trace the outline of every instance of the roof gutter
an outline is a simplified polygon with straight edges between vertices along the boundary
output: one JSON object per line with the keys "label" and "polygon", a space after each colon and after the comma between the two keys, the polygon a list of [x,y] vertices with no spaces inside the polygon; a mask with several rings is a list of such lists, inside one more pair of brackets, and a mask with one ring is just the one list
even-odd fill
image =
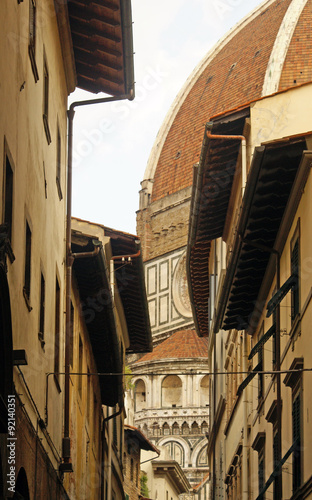
{"label": "roof gutter", "polygon": [[188,238],[188,257],[190,257],[190,249],[196,242],[196,233],[198,222],[198,215],[200,208],[200,199],[202,187],[203,179],[203,167],[204,161],[206,157],[208,148],[210,143],[208,132],[211,128],[211,122],[206,123],[200,158],[198,165],[194,166],[193,183],[192,195],[190,211],[189,235]]}
{"label": "roof gutter", "polygon": [[134,72],[133,49],[133,42],[132,19],[131,4],[130,0],[121,0],[120,3],[121,11],[123,38],[123,42],[124,62],[125,68],[124,72],[125,78],[125,90],[129,100],[133,100],[135,96],[134,83]]}
{"label": "roof gutter", "polygon": [[[192,199],[190,212],[189,239],[187,249],[187,277],[189,288],[191,306],[194,319],[194,322],[197,334],[200,336],[200,330],[197,318],[194,296],[192,288],[191,271],[191,249],[196,243],[196,237],[198,222],[198,217],[200,209],[200,200],[202,191],[203,177],[203,166],[211,140],[240,140],[242,145],[242,197],[244,196],[247,174],[247,163],[246,140],[245,136],[241,135],[225,135],[213,134],[211,133],[214,123],[215,122],[211,121],[206,123],[204,136],[200,159],[199,166],[194,170]],[[206,242],[207,246],[210,242]]]}
{"label": "roof gutter", "polygon": [[194,166],[193,171],[193,179],[189,223],[189,228],[186,261],[186,270],[191,307],[196,332],[198,336],[201,336],[200,329],[197,319],[194,296],[193,292],[191,274],[191,252],[193,247],[196,243],[196,238],[198,222],[198,216],[200,208],[200,201],[203,179],[203,166],[204,162],[210,142],[207,134],[208,128],[208,124],[206,124],[205,129],[199,164]]}

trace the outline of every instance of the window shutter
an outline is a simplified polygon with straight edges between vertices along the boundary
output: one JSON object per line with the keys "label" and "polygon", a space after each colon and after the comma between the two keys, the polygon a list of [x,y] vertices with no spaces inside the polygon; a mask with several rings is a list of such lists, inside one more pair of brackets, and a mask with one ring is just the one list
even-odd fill
{"label": "window shutter", "polygon": [[292,275],[296,276],[296,280],[295,284],[292,289],[292,320],[294,319],[299,312],[299,240],[297,239],[294,245],[291,256],[291,269]]}
{"label": "window shutter", "polygon": [[263,498],[263,496],[261,494],[262,489],[263,489],[265,484],[264,479],[265,479],[264,470],[264,455],[263,450],[261,454],[259,454],[258,471],[258,476],[259,492],[260,500],[264,499]]}
{"label": "window shutter", "polygon": [[293,443],[294,447],[293,458],[293,489],[294,493],[300,486],[301,482],[301,469],[300,450],[301,446],[300,431],[300,423],[301,407],[300,392],[295,398],[293,402],[292,412],[293,424]]}

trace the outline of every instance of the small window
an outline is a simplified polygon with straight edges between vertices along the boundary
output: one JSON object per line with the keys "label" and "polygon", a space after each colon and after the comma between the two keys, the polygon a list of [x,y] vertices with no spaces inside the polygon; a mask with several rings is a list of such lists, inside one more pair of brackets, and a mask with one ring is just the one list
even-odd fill
{"label": "small window", "polygon": [[205,420],[201,425],[201,434],[206,434],[208,431],[208,424]]}
{"label": "small window", "polygon": [[195,422],[194,421],[191,427],[191,433],[194,434],[199,434],[199,427],[197,423]]}
{"label": "small window", "polygon": [[31,310],[30,303],[30,294],[31,272],[31,240],[32,236],[30,228],[28,223],[26,220],[26,230],[25,253],[25,266],[24,285],[23,292],[24,290],[24,295],[28,309]]}
{"label": "small window", "polygon": [[285,386],[292,388],[292,432],[293,438],[292,469],[293,491],[294,495],[302,484],[302,473],[303,453],[304,447],[302,430],[303,424],[303,412],[302,389],[302,370],[304,367],[304,362],[303,358],[295,358],[292,363],[289,371],[284,380]]}
{"label": "small window", "polygon": [[[114,417],[113,420],[113,443],[117,449],[118,443],[117,424],[117,417]],[[117,411],[117,407],[115,404],[113,413],[116,413]]]}
{"label": "small window", "polygon": [[59,380],[59,376],[58,374],[60,370],[60,288],[59,283],[57,277],[56,279],[55,302],[55,342],[54,365],[54,377],[57,385],[60,391]]}
{"label": "small window", "polygon": [[45,341],[44,343],[44,338],[45,318],[45,280],[43,275],[41,272],[40,289],[40,298],[39,319],[39,339],[41,342],[41,346],[44,347]]}
{"label": "small window", "polygon": [[82,341],[80,336],[79,339],[79,352],[78,369],[79,373],[78,378],[78,390],[80,397],[81,399],[82,397],[82,374],[81,376],[83,369],[83,346]]}
{"label": "small window", "polygon": [[264,432],[258,432],[252,444],[252,449],[258,452],[258,489],[259,493],[258,498],[260,500],[264,500],[264,495],[261,493],[265,486],[265,443],[266,437]]}
{"label": "small window", "polygon": [[51,142],[51,138],[49,126],[49,73],[46,58],[44,55],[43,70],[43,77],[44,75],[43,84],[43,119],[44,127],[48,144],[52,143]]}
{"label": "small window", "polygon": [[210,293],[208,301],[208,314],[209,328],[211,325],[211,323],[213,319],[215,303],[215,295],[216,281],[215,276],[213,273],[209,278],[209,287]]}
{"label": "small window", "polygon": [[291,317],[293,322],[299,312],[299,290],[300,286],[299,273],[299,239],[298,237],[292,245],[291,254],[291,275],[296,277],[295,285],[291,288],[291,303],[292,309],[291,307],[292,312]]}
{"label": "small window", "polygon": [[99,439],[98,430],[99,430],[99,426],[98,424],[99,420],[98,405],[96,395],[95,397],[95,393],[93,396],[93,433],[95,437],[96,443]]}
{"label": "small window", "polygon": [[[279,463],[278,456],[278,431],[277,424],[275,421],[273,429],[273,464],[274,468],[273,470],[277,467]],[[278,500],[279,498],[278,485],[278,477],[274,479],[273,488],[273,500]]]}
{"label": "small window", "polygon": [[[265,485],[265,449],[264,447],[259,451],[258,456],[258,478],[259,492],[259,496],[260,494]],[[263,496],[262,494],[259,500],[263,500]]]}
{"label": "small window", "polygon": [[73,366],[73,360],[74,340],[74,308],[72,302],[71,303],[70,321],[69,342],[69,346],[70,350],[69,357],[69,363],[72,368]]}
{"label": "small window", "polygon": [[91,379],[90,370],[88,366],[87,368],[87,408],[87,420],[90,424],[91,403],[92,386]]}
{"label": "small window", "polygon": [[13,173],[9,159],[6,154],[5,175],[5,193],[4,216],[4,222],[7,226],[8,230],[8,237],[11,242],[12,235],[12,225],[13,203]]}
{"label": "small window", "polygon": [[163,435],[165,436],[170,434],[170,428],[168,424],[166,423],[164,423],[162,428],[163,430]]}
{"label": "small window", "polygon": [[60,132],[59,125],[57,125],[57,153],[56,158],[57,156],[56,163],[56,181],[59,198],[61,201],[63,197],[61,186],[61,137]]}
{"label": "small window", "polygon": [[[264,374],[259,374],[258,383],[258,401],[261,402],[263,398],[264,394]],[[259,371],[264,371],[263,360],[264,362],[264,346],[262,345],[258,353],[258,363]],[[260,341],[263,336],[264,330],[263,326],[262,324],[261,330],[258,336],[258,342]]]}
{"label": "small window", "polygon": [[189,424],[188,426],[187,422],[184,422],[182,425],[182,434],[184,435],[188,435],[190,433]]}
{"label": "small window", "polygon": [[179,426],[177,422],[175,422],[172,427],[172,434],[177,435],[181,434],[180,433],[180,429]]}
{"label": "small window", "polygon": [[152,432],[153,436],[159,436],[160,434],[160,428],[158,423],[156,422],[154,422],[152,426]]}
{"label": "small window", "polygon": [[45,198],[47,199],[48,196],[47,187],[46,173],[45,168],[45,164],[43,161],[43,167],[44,183],[44,188]]}
{"label": "small window", "polygon": [[139,464],[137,464],[136,473],[136,485],[138,488],[139,484],[139,477],[140,475]]}
{"label": "small window", "polygon": [[36,7],[35,0],[29,0],[29,42],[30,48],[31,46],[35,55],[36,30]]}
{"label": "small window", "polygon": [[292,471],[293,477],[293,491],[294,493],[298,490],[301,485],[301,480],[302,472],[301,474],[302,460],[302,449],[301,424],[302,407],[301,396],[301,391],[300,387],[293,392],[292,411],[292,417],[293,421],[292,425],[293,429],[293,444],[294,448],[293,457]]}
{"label": "small window", "polygon": [[[275,369],[276,361],[276,327],[272,337],[272,360],[273,370]],[[272,319],[273,321],[273,325],[276,325],[277,321],[277,317],[276,308],[273,313]],[[273,293],[274,296],[276,292],[277,291],[275,286]]]}
{"label": "small window", "polygon": [[29,55],[31,63],[32,70],[34,75],[35,81],[36,83],[39,79],[39,76],[37,68],[35,56],[36,56],[36,4],[35,0],[29,0]]}

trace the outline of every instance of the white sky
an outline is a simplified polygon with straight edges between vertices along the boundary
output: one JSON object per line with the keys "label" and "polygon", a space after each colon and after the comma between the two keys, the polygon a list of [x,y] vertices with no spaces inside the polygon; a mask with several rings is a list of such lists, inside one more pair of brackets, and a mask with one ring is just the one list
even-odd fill
{"label": "white sky", "polygon": [[[134,63],[136,87],[136,98],[133,102],[123,101],[83,107],[76,109],[74,122],[73,215],[77,217],[135,234],[136,230],[135,213],[139,206],[139,191],[150,152],[161,124],[172,102],[189,75],[208,51],[231,27],[263,1],[255,0],[132,0],[133,31],[134,41]],[[71,96],[70,101],[95,98],[99,96],[77,90]]]}

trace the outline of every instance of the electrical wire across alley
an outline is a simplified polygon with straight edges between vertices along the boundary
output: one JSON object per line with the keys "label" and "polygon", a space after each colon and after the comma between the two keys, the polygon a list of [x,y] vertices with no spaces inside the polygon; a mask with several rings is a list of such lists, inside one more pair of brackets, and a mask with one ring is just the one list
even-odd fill
{"label": "electrical wire across alley", "polygon": [[[95,372],[91,373],[77,372],[70,373],[68,377],[75,376],[100,376],[115,376],[132,377],[130,378],[151,375],[155,376],[182,375],[208,375],[212,376],[221,375],[229,376],[238,375],[249,375],[253,370],[243,371],[228,372],[224,371],[220,372],[220,371],[211,372],[207,371],[201,371],[199,372],[192,370],[189,371],[173,372],[153,372],[131,373],[127,373],[123,372],[117,373],[107,372],[109,373]],[[312,368],[298,368],[300,369],[278,370],[271,370],[269,371],[265,370],[257,371],[255,375],[280,375],[284,374],[295,373],[312,372]],[[68,375],[68,372],[48,372],[46,375],[46,387],[45,420],[46,426],[48,422],[48,383],[50,375]]]}
{"label": "electrical wire across alley", "polygon": [[[76,372],[70,373],[70,376],[74,375],[87,376],[119,376],[132,377],[152,375],[156,376],[157,375],[212,375],[210,376],[219,375],[239,375],[250,374],[252,370],[246,371],[238,371],[228,372],[224,371],[222,372],[218,371],[212,372],[183,371],[179,372],[153,372],[131,373],[111,373],[113,372],[105,373],[98,372],[90,373]],[[269,371],[265,370],[259,371],[257,370],[256,374],[271,375],[280,374],[297,373],[308,372],[312,372],[312,368],[298,368],[300,369],[278,370],[271,370]],[[47,377],[51,375],[65,375],[65,372],[50,372],[46,374]]]}

